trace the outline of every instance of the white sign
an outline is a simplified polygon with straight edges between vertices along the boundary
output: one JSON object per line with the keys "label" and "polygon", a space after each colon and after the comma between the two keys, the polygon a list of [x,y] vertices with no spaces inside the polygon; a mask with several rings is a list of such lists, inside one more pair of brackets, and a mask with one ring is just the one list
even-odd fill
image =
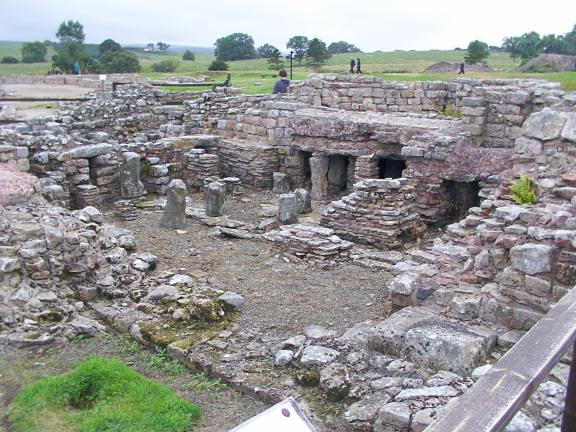
{"label": "white sign", "polygon": [[107,76],[106,74],[103,74],[99,75],[99,80],[101,81],[105,81],[107,80]]}
{"label": "white sign", "polygon": [[232,429],[228,432],[268,432],[272,431],[277,432],[316,432],[316,430],[302,412],[293,397],[290,397]]}

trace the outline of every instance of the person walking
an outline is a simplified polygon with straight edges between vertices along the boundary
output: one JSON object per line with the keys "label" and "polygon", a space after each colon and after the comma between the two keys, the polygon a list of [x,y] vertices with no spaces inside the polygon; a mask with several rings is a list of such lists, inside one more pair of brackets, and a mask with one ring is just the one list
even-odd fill
{"label": "person walking", "polygon": [[290,82],[286,77],[287,77],[287,72],[283,69],[279,71],[279,74],[280,78],[275,84],[272,93],[275,94],[286,94],[288,93],[288,89]]}
{"label": "person walking", "polygon": [[80,64],[76,61],[73,66],[73,74],[75,75],[79,75],[80,73]]}
{"label": "person walking", "polygon": [[351,59],[350,62],[350,69],[349,73],[353,74],[355,71],[355,69],[356,63],[354,59]]}
{"label": "person walking", "polygon": [[460,67],[458,74],[463,74],[465,73],[464,68],[465,70],[465,63],[463,62],[461,62]]}
{"label": "person walking", "polygon": [[362,73],[361,68],[361,63],[359,58],[357,58],[356,65],[357,69],[356,70],[357,74],[361,74]]}

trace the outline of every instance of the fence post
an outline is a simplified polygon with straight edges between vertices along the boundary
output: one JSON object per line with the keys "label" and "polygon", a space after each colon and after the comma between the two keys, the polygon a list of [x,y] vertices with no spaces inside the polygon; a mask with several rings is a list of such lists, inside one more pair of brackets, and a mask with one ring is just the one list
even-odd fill
{"label": "fence post", "polygon": [[573,348],[571,364],[568,381],[561,428],[561,432],[567,432],[576,431],[576,343]]}

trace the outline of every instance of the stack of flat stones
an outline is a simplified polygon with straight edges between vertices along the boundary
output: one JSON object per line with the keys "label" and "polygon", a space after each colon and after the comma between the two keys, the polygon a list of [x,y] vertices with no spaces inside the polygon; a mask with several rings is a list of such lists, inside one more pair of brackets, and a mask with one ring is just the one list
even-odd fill
{"label": "stack of flat stones", "polygon": [[372,245],[382,248],[395,248],[401,246],[400,236],[414,229],[418,223],[418,216],[413,207],[415,199],[414,188],[408,184],[408,179],[401,178],[399,179],[367,179],[355,184],[353,193],[331,203],[322,215],[321,225],[334,229],[336,234],[358,243]]}
{"label": "stack of flat stones", "polygon": [[127,221],[131,221],[137,219],[137,215],[135,206],[131,201],[127,200],[121,200],[114,203],[114,214],[116,218],[121,219]]}
{"label": "stack of flat stones", "polygon": [[300,224],[282,226],[278,229],[265,234],[264,238],[274,243],[275,247],[281,251],[286,258],[296,261],[306,261],[314,264],[329,265],[348,260],[353,243],[342,239],[334,234],[334,230],[320,227]]}

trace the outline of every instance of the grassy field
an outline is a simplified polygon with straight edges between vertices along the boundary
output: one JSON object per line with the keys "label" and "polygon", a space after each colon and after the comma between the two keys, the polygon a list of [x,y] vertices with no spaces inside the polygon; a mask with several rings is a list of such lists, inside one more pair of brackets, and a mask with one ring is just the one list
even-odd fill
{"label": "grassy field", "polygon": [[[428,51],[402,51],[363,53],[358,55],[342,54],[334,55],[320,71],[328,73],[347,73],[351,57],[360,57],[364,73],[377,76],[387,80],[401,81],[444,80],[455,78],[456,73],[444,73],[424,74],[423,71],[432,64],[443,61],[454,63],[462,61],[465,51],[451,51],[432,50]],[[151,78],[161,78],[172,75],[187,76],[209,75],[213,81],[222,82],[226,78],[224,73],[208,72],[208,66],[214,59],[213,55],[204,53],[196,53],[196,61],[182,61],[180,52],[170,52],[166,53],[154,52],[149,53],[139,52],[138,56],[143,69],[143,74]],[[266,59],[228,62],[234,87],[240,87],[246,94],[270,93],[277,76],[275,72],[268,69]],[[518,73],[513,71],[517,64],[506,53],[492,52],[486,62],[497,72],[491,73],[467,73],[465,77],[482,78],[534,78],[560,82],[565,90],[576,90],[576,72],[552,73]],[[0,65],[0,75],[31,74],[44,74],[50,69],[50,63],[30,64]],[[179,61],[178,71],[171,74],[154,73],[151,68],[152,64],[167,59]],[[19,45],[14,43],[0,42],[0,58],[6,55],[10,55],[20,58]],[[293,79],[298,80],[305,78],[313,71],[295,63],[293,71]]]}

